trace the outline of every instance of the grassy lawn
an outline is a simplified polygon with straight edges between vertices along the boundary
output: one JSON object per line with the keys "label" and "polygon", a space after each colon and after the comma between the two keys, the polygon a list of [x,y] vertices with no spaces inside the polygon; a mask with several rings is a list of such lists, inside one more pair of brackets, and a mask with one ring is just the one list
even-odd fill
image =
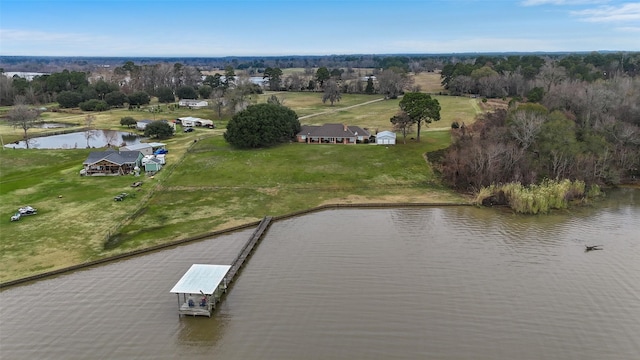
{"label": "grassy lawn", "polygon": [[[371,145],[313,145],[293,143],[262,150],[234,150],[222,140],[223,129],[197,129],[191,133],[178,132],[173,138],[165,141],[169,150],[167,165],[155,177],[80,177],[78,172],[91,149],[52,150],[0,149],[0,258],[0,282],[36,274],[178,239],[255,221],[266,215],[281,215],[329,203],[463,202],[467,200],[441,186],[424,159],[423,153],[448,146],[450,139],[447,125],[441,131],[429,131],[420,143],[411,142],[388,147]],[[372,128],[388,129],[389,117],[397,111],[397,99],[344,109],[376,98],[369,96],[346,96],[334,107],[322,103],[320,93],[287,94],[285,104],[300,113],[298,108],[309,108],[308,113],[339,109],[345,110],[308,119],[314,123],[341,122]],[[153,118],[147,111],[113,110],[98,114],[93,126],[100,129],[123,129],[119,124],[120,117]],[[443,114],[459,112],[470,122],[475,111],[468,99],[443,96]],[[167,109],[155,117],[171,119],[182,116],[193,116],[216,119],[212,110],[180,110],[171,112]],[[47,120],[83,124],[85,114],[46,113]],[[11,223],[9,219],[18,207],[30,205],[38,209],[38,214]],[[125,191],[133,195],[120,202],[113,201],[113,196]],[[0,125],[0,133],[5,140],[15,129]],[[145,182],[141,188],[131,188],[129,184],[139,180]],[[216,124],[222,128],[226,120],[216,120]],[[462,108],[450,111],[449,106]]]}
{"label": "grassy lawn", "polygon": [[422,156],[425,152],[448,146],[449,133],[444,131],[431,134],[425,142],[388,147],[369,145],[348,146],[340,145],[312,145],[293,143],[262,150],[233,150],[219,136],[201,140],[186,153],[183,161],[161,184],[141,216],[122,230],[121,248],[132,249],[167,239],[175,239],[258,220],[266,215],[282,215],[327,203],[404,202],[463,202],[462,198],[440,187]]}
{"label": "grassy lawn", "polygon": [[432,72],[421,72],[413,75],[414,85],[419,86],[422,92],[436,94],[440,92],[445,91],[441,83],[442,79],[440,73]]}

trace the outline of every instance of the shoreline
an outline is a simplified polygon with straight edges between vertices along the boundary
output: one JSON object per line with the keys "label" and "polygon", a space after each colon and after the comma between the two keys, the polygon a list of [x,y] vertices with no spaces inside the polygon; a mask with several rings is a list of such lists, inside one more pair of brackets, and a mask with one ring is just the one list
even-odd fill
{"label": "shoreline", "polygon": [[[169,242],[127,252],[83,263],[73,265],[58,269],[45,272],[0,283],[0,291],[4,289],[36,281],[90,267],[106,264],[111,262],[166,249],[180,245],[234,232],[258,226],[260,220],[244,224],[210,232]],[[343,204],[339,203],[326,204],[304,210],[278,216],[272,216],[273,222],[322,211],[344,208],[358,208],[362,209],[371,208],[395,208],[418,207],[440,207],[463,206],[475,206],[470,203],[448,203],[444,202],[424,203],[375,203],[370,203]]]}

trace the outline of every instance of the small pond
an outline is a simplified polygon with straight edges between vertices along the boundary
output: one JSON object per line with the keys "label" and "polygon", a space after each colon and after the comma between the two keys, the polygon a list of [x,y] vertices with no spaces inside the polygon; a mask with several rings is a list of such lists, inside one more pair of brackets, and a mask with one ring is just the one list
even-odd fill
{"label": "small pond", "polygon": [[[86,148],[102,148],[108,145],[121,146],[131,145],[140,143],[143,138],[134,133],[111,130],[89,130],[64,134],[29,138],[29,148],[46,149],[63,149]],[[27,147],[25,141],[18,142],[5,145],[5,147],[10,148],[23,149]]]}

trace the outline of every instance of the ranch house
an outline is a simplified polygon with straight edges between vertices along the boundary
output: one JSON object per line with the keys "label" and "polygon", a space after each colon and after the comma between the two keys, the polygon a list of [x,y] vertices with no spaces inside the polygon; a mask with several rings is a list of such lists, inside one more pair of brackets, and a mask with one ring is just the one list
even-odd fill
{"label": "ranch house", "polygon": [[370,135],[369,131],[358,126],[350,126],[343,124],[325,124],[321,126],[309,125],[301,125],[301,130],[296,136],[297,142],[312,144],[352,144],[368,142]]}
{"label": "ranch house", "polygon": [[139,151],[121,151],[119,152],[112,150],[96,152],[91,152],[88,157],[83,163],[83,170],[81,171],[81,175],[92,176],[114,176],[130,174],[135,172],[136,168],[140,169],[141,161],[144,155]]}

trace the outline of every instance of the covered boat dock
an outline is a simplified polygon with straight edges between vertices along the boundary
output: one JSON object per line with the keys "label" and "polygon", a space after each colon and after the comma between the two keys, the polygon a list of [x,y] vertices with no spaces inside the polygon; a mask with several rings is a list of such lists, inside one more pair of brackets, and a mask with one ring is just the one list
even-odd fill
{"label": "covered boat dock", "polygon": [[214,309],[222,294],[226,291],[228,282],[227,274],[231,266],[225,265],[193,264],[177,283],[173,287],[169,292],[177,294],[179,310],[179,315],[205,316],[210,317]]}

